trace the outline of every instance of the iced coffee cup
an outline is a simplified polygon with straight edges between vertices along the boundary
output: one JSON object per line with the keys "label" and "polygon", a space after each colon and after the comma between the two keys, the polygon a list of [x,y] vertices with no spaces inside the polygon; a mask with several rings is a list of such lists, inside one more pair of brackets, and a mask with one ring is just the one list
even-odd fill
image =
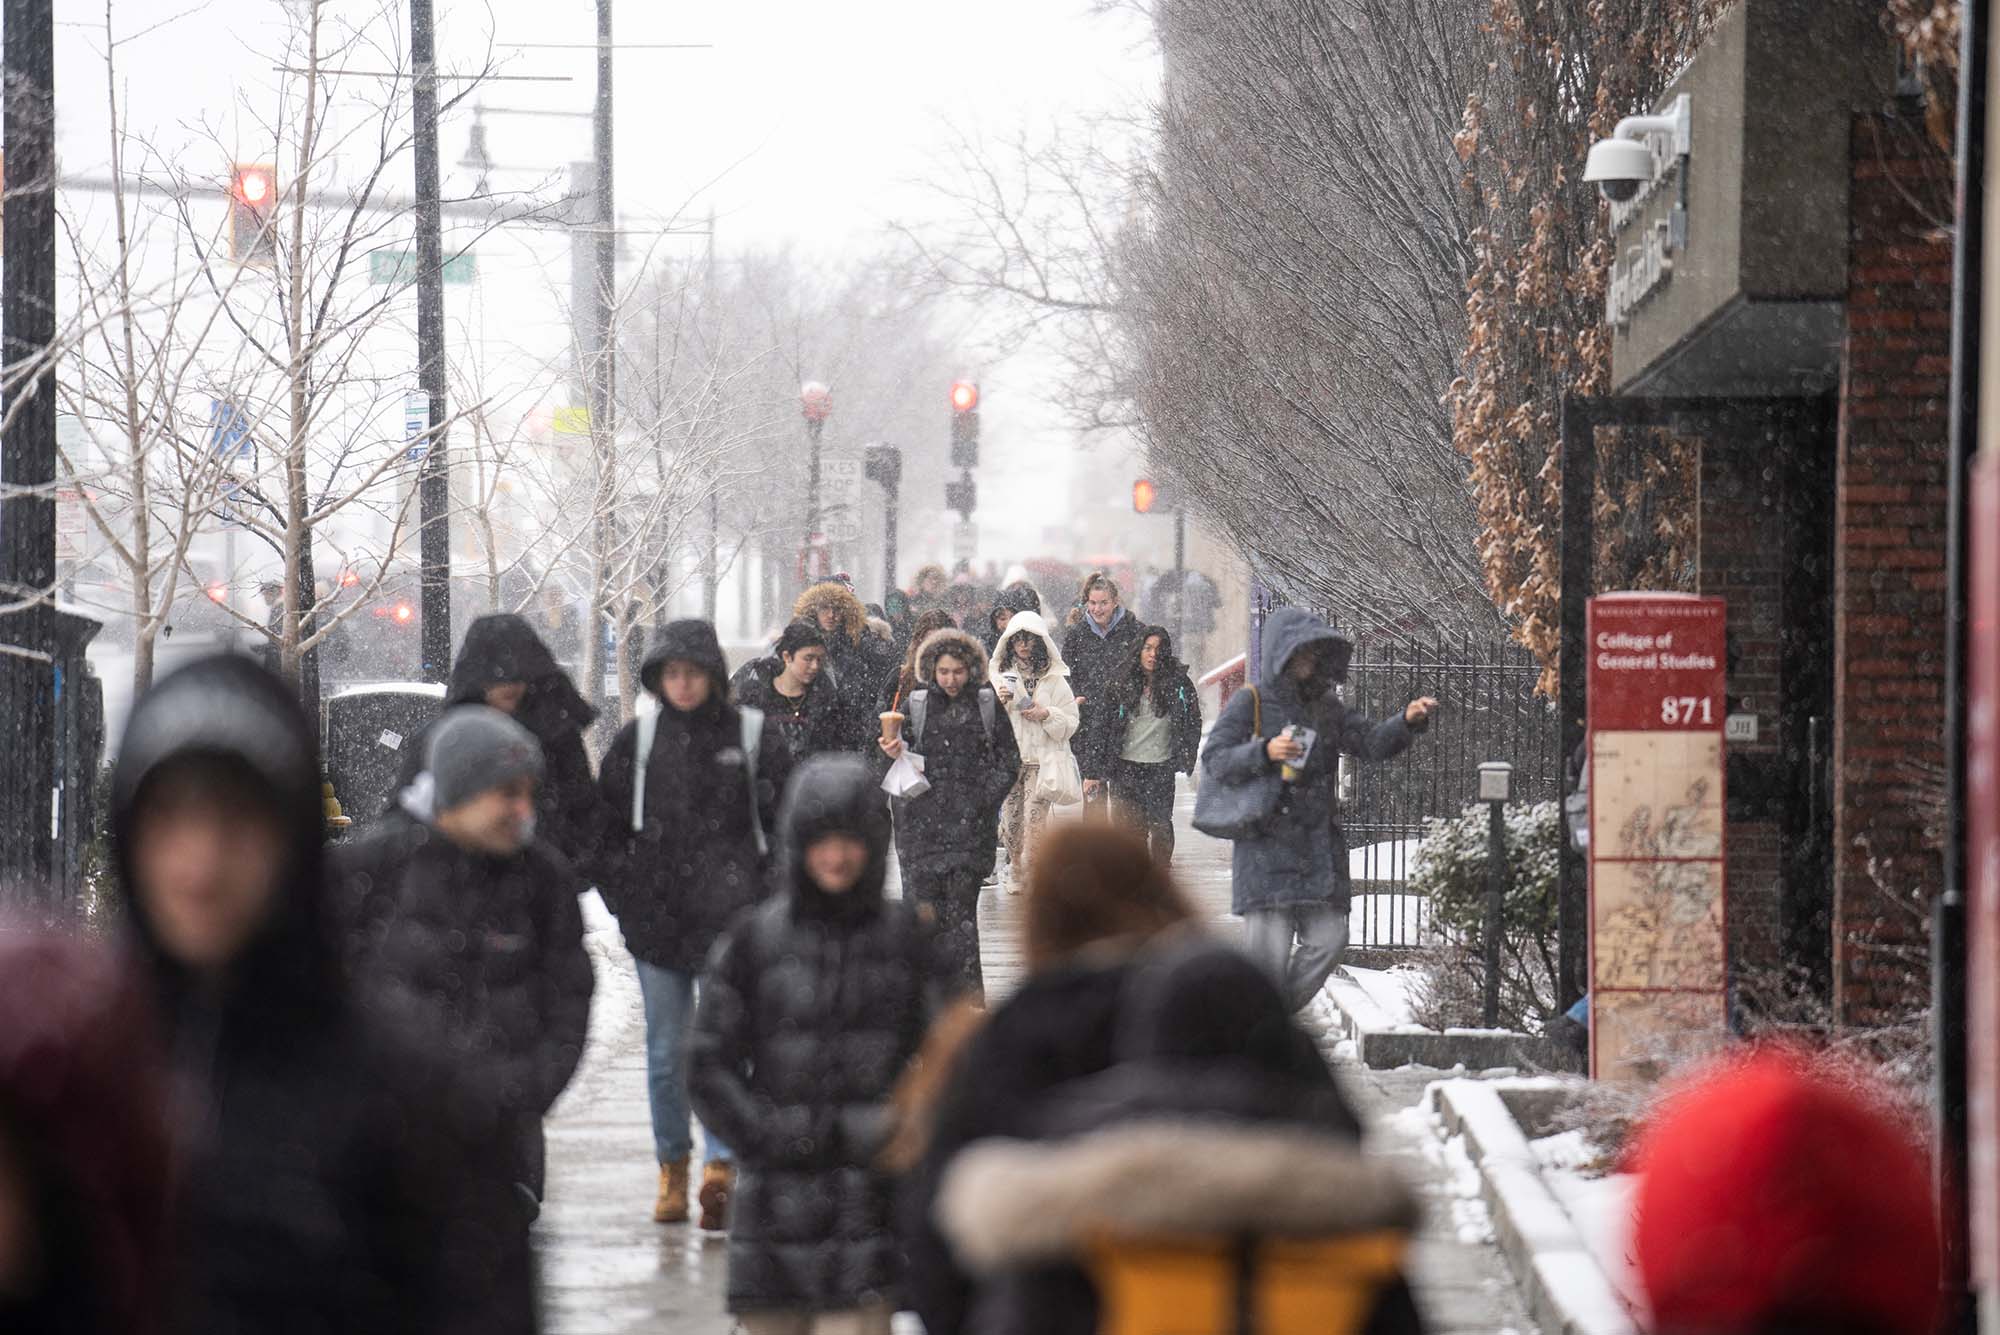
{"label": "iced coffee cup", "polygon": [[880,713],[881,737],[884,742],[890,742],[898,739],[907,716],[899,711],[892,710]]}

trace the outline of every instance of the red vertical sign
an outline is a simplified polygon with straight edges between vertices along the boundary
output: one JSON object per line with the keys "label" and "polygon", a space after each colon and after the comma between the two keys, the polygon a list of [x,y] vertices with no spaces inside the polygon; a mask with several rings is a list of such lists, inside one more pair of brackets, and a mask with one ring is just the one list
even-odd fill
{"label": "red vertical sign", "polygon": [[1597,1078],[1643,1077],[1660,1058],[1721,1036],[1726,1026],[1726,936],[1724,928],[1724,769],[1726,606],[1722,600],[1661,593],[1624,593],[1591,599],[1589,610],[1588,722],[1590,757],[1590,962],[1592,1073]]}

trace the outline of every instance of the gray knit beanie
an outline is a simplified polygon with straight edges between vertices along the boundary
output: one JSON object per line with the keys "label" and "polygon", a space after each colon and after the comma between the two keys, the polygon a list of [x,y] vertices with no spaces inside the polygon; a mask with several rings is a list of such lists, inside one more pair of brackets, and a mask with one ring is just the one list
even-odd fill
{"label": "gray knit beanie", "polygon": [[544,766],[541,745],[532,733],[506,713],[484,705],[467,705],[451,707],[431,730],[425,768],[431,778],[431,804],[434,811],[444,812],[479,794],[525,775],[540,779]]}

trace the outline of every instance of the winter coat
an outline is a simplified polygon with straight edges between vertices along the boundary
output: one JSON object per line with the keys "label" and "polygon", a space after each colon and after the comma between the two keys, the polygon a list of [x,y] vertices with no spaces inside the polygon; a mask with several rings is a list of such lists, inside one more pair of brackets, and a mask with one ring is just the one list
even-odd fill
{"label": "winter coat", "polygon": [[1037,723],[1022,717],[1019,699],[1005,709],[1014,731],[1023,766],[1038,765],[1069,749],[1069,741],[1079,727],[1080,713],[1068,680],[1069,668],[1039,614],[1028,610],[1016,613],[998,642],[1001,651],[995,654],[987,670],[987,679],[998,691],[1003,673],[1020,671],[1011,657],[1016,636],[1033,635],[1042,641],[1049,658],[1049,665],[1033,688],[1033,703],[1050,709],[1050,717]]}
{"label": "winter coat", "polygon": [[[900,1188],[898,1207],[911,1258],[910,1297],[928,1335],[963,1335],[974,1300],[975,1283],[938,1229],[933,1210],[942,1174],[959,1152],[972,1143],[991,1138],[1019,1139],[1036,1134],[1036,1114],[1049,1090],[1112,1066],[1118,1007],[1132,965],[1118,954],[1100,954],[1046,969],[1029,976],[996,1010],[960,1053],[938,1107],[926,1157]],[[1051,1282],[1069,1284],[1085,1303],[1091,1299],[1087,1281],[1078,1270]]]}
{"label": "winter coat", "polygon": [[1330,904],[1345,913],[1352,900],[1347,848],[1338,813],[1338,755],[1344,753],[1368,760],[1387,760],[1407,750],[1418,731],[1400,715],[1375,723],[1347,710],[1331,689],[1317,701],[1303,700],[1298,684],[1284,674],[1292,655],[1308,645],[1324,646],[1344,666],[1348,642],[1317,619],[1295,608],[1278,608],[1268,618],[1262,636],[1261,736],[1252,734],[1257,702],[1249,690],[1237,691],[1213,726],[1201,759],[1205,782],[1244,783],[1275,765],[1266,751],[1268,740],[1294,722],[1318,734],[1300,779],[1288,784],[1276,816],[1258,836],[1235,841],[1232,857],[1232,906],[1235,913],[1301,904]]}
{"label": "winter coat", "polygon": [[[520,681],[529,688],[513,716],[542,742],[545,769],[537,793],[537,836],[576,865],[587,861],[604,821],[582,734],[596,716],[526,617],[510,613],[482,615],[470,624],[453,665],[443,708],[484,701],[487,687]],[[398,781],[385,810],[396,810],[397,794],[412,783],[427,761],[428,728],[405,743]]]}
{"label": "winter coat", "polygon": [[[739,1169],[729,1246],[728,1301],[731,1312],[836,1310],[897,1300],[903,1258],[891,1221],[891,1191],[875,1166],[891,1126],[888,1097],[927,1031],[934,1000],[927,980],[939,975],[931,935],[905,902],[885,900],[889,832],[874,772],[860,757],[818,757],[801,767],[786,802],[779,892],[742,918],[720,939],[704,977],[690,1050],[690,1091],[696,1115],[735,1150]],[[827,895],[810,882],[802,854],[815,838],[835,831],[860,836],[870,853],[860,882],[844,895]]]}
{"label": "winter coat", "polygon": [[[154,988],[181,1093],[177,1128],[183,1171],[170,1271],[176,1282],[169,1329],[199,1333],[284,1331],[289,1335],[335,1335],[340,1332],[532,1331],[535,1325],[526,1225],[514,1195],[498,1117],[472,1098],[447,1060],[364,1010],[345,980],[331,935],[322,857],[323,817],[315,736],[289,685],[246,659],[226,656],[199,661],[164,678],[133,709],[113,774],[113,846],[137,963]],[[282,812],[290,850],[269,916],[227,970],[219,989],[194,977],[162,948],[134,886],[132,835],[147,778],[183,755],[206,753],[242,767]]]}
{"label": "winter coat", "polygon": [[784,741],[794,762],[822,752],[851,749],[852,731],[851,713],[824,672],[811,683],[803,697],[796,701],[779,693],[774,683],[785,667],[781,657],[774,656],[747,661],[731,678],[731,697],[736,706],[754,708],[764,713],[767,727],[773,728]]}
{"label": "winter coat", "polygon": [[594,978],[584,944],[575,877],[561,856],[538,839],[513,857],[499,857],[467,851],[405,810],[397,810],[331,853],[338,901],[347,916],[346,938],[356,974],[426,1029],[443,1037],[506,1108],[539,1123],[574,1074],[585,1043]]}
{"label": "winter coat", "polygon": [[[992,688],[982,685],[987,669],[985,653],[972,636],[958,629],[943,629],[928,637],[919,651],[918,674],[926,693],[926,716],[921,736],[913,736],[914,716],[905,731],[905,741],[924,758],[929,790],[916,798],[893,800],[897,854],[905,876],[943,877],[954,874],[988,875],[995,864],[1000,810],[1018,775],[1021,759],[1014,733],[994,698],[994,724],[989,730],[977,697]],[[935,685],[936,659],[947,650],[966,659],[971,676],[955,701]],[[874,763],[878,776],[885,774],[891,763],[877,746]]]}
{"label": "winter coat", "polygon": [[0,1329],[13,1335],[155,1335],[165,1328],[160,1300],[167,1287],[171,1188],[165,1071],[146,999],[109,949],[77,938],[15,929],[0,932],[0,1123],[0,1148],[18,1179],[38,1260],[28,1284],[0,1291]]}
{"label": "winter coat", "polygon": [[[1119,607],[1110,630],[1100,637],[1087,614],[1080,613],[1075,623],[1067,628],[1062,643],[1062,655],[1071,670],[1070,685],[1081,706],[1081,726],[1071,741],[1080,766],[1087,764],[1091,732],[1102,725],[1097,717],[1116,678],[1137,651],[1143,624],[1127,608]],[[1086,777],[1103,777],[1086,771]]]}
{"label": "winter coat", "polygon": [[[1267,1335],[1412,1332],[1420,1328],[1400,1264],[1420,1207],[1386,1161],[1362,1155],[1357,1122],[1308,1037],[1292,1023],[1277,988],[1239,950],[1205,940],[1153,952],[1128,973],[1120,1000],[1114,1066],[1050,1090],[1028,1120],[1035,1135],[1022,1139],[988,1138],[960,1152],[945,1171],[935,1213],[958,1255],[983,1276],[970,1328],[982,1335],[1078,1335],[1095,1331],[1104,1299],[1116,1298],[1121,1330],[1186,1330],[1189,1310],[1290,1315],[1241,1328]],[[1362,1316],[1337,1325],[1330,1298],[1351,1284]],[[1280,1247],[1288,1264],[1269,1263]]]}
{"label": "winter coat", "polygon": [[[695,974],[727,922],[762,896],[765,861],[758,837],[775,829],[779,797],[790,770],[790,751],[776,729],[765,727],[760,735],[753,782],[742,744],[741,712],[727,701],[726,662],[711,624],[686,619],[665,626],[641,669],[641,684],[659,700],[653,745],[645,769],[644,828],[630,831],[638,722],[625,723],[602,761],[599,788],[617,835],[606,839],[595,879],[634,957],[656,966]],[[696,663],[710,674],[710,698],[686,715],[667,704],[660,692],[660,672],[671,659]]]}
{"label": "winter coat", "polygon": [[985,628],[980,638],[989,655],[997,657],[997,647],[1003,632],[998,623],[998,616],[1003,610],[1012,614],[1024,612],[1042,613],[1041,599],[1033,587],[1025,582],[1018,581],[1008,585],[1000,591],[986,618]]}
{"label": "winter coat", "polygon": [[891,646],[867,630],[867,611],[852,591],[838,581],[825,581],[802,591],[793,608],[793,618],[817,625],[819,612],[830,609],[840,617],[838,628],[827,634],[827,666],[823,674],[840,700],[841,714],[833,733],[838,750],[859,750],[880,732],[875,705],[877,684],[891,665]]}
{"label": "winter coat", "polygon": [[[1087,740],[1084,773],[1088,778],[1111,779],[1122,756],[1130,724],[1140,707],[1140,692],[1151,698],[1155,690],[1131,670],[1137,666],[1137,645],[1123,675],[1114,677],[1105,697],[1106,708],[1093,715],[1095,730]],[[1166,689],[1170,703],[1167,710],[1171,729],[1171,762],[1176,773],[1193,774],[1199,760],[1203,722],[1199,692],[1184,665],[1171,658],[1171,639],[1162,631],[1150,631],[1162,635],[1162,661],[1156,671],[1168,673]]]}

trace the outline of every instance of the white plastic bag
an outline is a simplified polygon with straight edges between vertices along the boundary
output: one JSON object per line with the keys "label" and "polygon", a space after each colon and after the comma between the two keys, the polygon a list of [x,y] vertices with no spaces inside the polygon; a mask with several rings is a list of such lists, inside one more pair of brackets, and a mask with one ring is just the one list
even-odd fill
{"label": "white plastic bag", "polygon": [[1040,763],[1033,796],[1057,806],[1075,805],[1083,800],[1082,778],[1075,757],[1065,746]]}
{"label": "white plastic bag", "polygon": [[929,791],[930,785],[924,774],[924,758],[919,754],[905,750],[890,768],[881,784],[881,789],[893,797],[909,799],[920,796]]}

